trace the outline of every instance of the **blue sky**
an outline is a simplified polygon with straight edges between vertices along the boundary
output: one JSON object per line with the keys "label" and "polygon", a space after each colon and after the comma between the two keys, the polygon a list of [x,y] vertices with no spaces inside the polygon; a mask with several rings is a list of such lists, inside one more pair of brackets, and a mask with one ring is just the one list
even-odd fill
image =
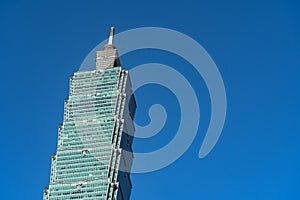
{"label": "blue sky", "polygon": [[[169,28],[187,34],[205,47],[217,65],[223,78],[227,93],[228,109],[225,126],[219,141],[211,153],[202,160],[198,159],[198,152],[208,125],[210,114],[210,104],[207,89],[201,77],[196,75],[190,65],[177,56],[166,52],[151,50],[133,52],[121,58],[123,67],[129,69],[137,65],[150,62],[157,62],[169,65],[180,71],[190,82],[197,94],[201,109],[201,119],[199,131],[192,145],[182,157],[170,166],[155,172],[144,174],[136,174],[132,176],[133,186],[132,199],[203,199],[207,200],[232,199],[242,200],[265,199],[299,199],[300,164],[299,159],[299,85],[300,29],[299,2],[290,0],[230,1],[213,0],[209,1],[119,1],[40,1],[31,1],[1,0],[0,5],[0,62],[1,72],[0,85],[1,97],[0,101],[1,141],[1,168],[0,199],[26,199],[35,200],[42,199],[42,190],[49,184],[50,162],[51,155],[56,151],[57,127],[62,123],[64,99],[68,97],[69,78],[78,68],[89,51],[101,41],[107,38],[109,27],[114,25],[117,32],[139,27],[152,26]],[[168,110],[168,122],[160,134],[148,140],[136,139],[134,146],[136,152],[145,152],[162,147],[174,136],[179,118],[178,104],[173,94],[165,88],[154,85],[137,90],[136,97],[138,105],[136,123],[146,124],[150,121],[147,115],[149,106],[154,103],[162,103]]]}

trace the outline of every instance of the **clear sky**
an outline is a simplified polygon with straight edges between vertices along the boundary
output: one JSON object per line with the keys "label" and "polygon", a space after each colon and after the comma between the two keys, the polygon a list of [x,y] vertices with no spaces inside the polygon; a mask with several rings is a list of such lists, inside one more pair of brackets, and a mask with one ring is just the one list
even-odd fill
{"label": "clear sky", "polygon": [[[188,63],[172,54],[155,50],[133,52],[121,58],[121,62],[124,68],[129,69],[142,63],[157,62],[169,65],[182,72],[187,78],[197,93],[201,109],[201,117],[200,128],[194,142],[185,154],[173,164],[161,170],[145,174],[136,174],[132,176],[133,188],[131,200],[176,199],[203,199],[207,200],[234,199],[238,200],[269,199],[273,200],[300,199],[299,112],[300,23],[299,4],[296,0],[275,0],[227,1],[217,0],[205,1],[201,0],[169,1],[156,0],[148,1],[121,1],[69,0],[33,1],[1,0],[0,5],[0,58],[1,76],[0,80],[1,164],[0,199],[11,200],[19,199],[34,200],[42,199],[43,190],[49,183],[50,165],[51,155],[56,151],[57,129],[63,118],[63,102],[68,96],[69,77],[78,70],[81,63],[90,50],[101,41],[107,38],[109,27],[115,25],[117,33],[129,29],[148,26],[166,27],[185,33],[203,45],[217,64],[223,78],[227,93],[228,109],[225,126],[219,141],[211,153],[204,159],[200,160],[197,155],[208,125],[210,109],[209,96],[205,85],[200,76],[196,76]],[[178,103],[170,91],[156,85],[149,85],[137,91],[136,96],[138,106],[136,122],[140,124],[146,124],[150,121],[147,114],[150,104],[161,103],[168,109],[168,121],[162,132],[150,139],[136,139],[133,149],[137,152],[145,152],[162,147],[174,136],[179,118]]]}

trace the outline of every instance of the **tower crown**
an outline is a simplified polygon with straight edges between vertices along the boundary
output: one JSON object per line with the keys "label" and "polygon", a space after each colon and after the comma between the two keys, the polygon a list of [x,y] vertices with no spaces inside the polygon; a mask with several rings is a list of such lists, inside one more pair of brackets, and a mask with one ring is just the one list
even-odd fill
{"label": "tower crown", "polygon": [[113,43],[114,33],[114,27],[111,27],[108,42],[104,47],[103,50],[99,51],[96,52],[96,69],[105,69],[120,66],[120,62],[119,60],[117,48],[111,43]]}

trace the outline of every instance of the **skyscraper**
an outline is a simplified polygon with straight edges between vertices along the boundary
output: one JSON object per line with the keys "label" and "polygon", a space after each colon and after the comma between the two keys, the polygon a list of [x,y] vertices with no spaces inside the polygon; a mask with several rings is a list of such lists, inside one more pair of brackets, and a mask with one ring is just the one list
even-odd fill
{"label": "skyscraper", "polygon": [[105,45],[102,51],[96,51],[96,69],[92,71],[83,71],[75,72],[70,79],[70,87],[69,98],[65,100],[64,107],[64,117],[63,124],[58,127],[58,141],[56,154],[52,154],[52,159],[50,181],[49,187],[44,190],[44,200],[69,200],[73,199],[96,200],[129,200],[132,186],[130,178],[130,172],[133,156],[131,147],[133,138],[134,130],[133,118],[135,113],[136,105],[134,97],[132,93],[129,73],[121,68],[117,50],[113,43],[114,28],[111,28],[108,44]]}

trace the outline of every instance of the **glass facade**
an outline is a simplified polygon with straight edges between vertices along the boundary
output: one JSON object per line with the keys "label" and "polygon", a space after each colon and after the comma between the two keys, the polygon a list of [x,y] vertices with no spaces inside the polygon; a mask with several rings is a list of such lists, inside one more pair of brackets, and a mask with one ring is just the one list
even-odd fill
{"label": "glass facade", "polygon": [[130,172],[133,156],[131,147],[134,133],[134,128],[133,119],[135,112],[136,105],[134,97],[132,94],[130,77],[128,71],[122,69],[118,57],[117,49],[111,45],[106,45],[103,51],[98,51],[96,57],[96,70],[75,72],[70,79],[70,87],[69,98],[64,101],[64,117],[63,124],[58,127],[58,141],[56,154],[52,154],[52,159],[50,181],[49,187],[44,190],[44,200],[69,200],[73,199],[96,200],[128,200],[130,197],[131,187]]}

